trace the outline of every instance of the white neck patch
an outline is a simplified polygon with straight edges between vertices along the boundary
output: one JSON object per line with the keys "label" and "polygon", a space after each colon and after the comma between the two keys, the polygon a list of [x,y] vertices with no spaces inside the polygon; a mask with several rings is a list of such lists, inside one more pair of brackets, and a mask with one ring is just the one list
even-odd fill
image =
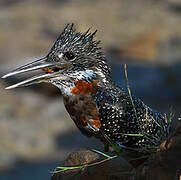
{"label": "white neck patch", "polygon": [[94,70],[87,70],[83,71],[80,71],[72,73],[71,73],[67,76],[71,77],[76,80],[89,80],[93,79],[95,75],[93,71]]}
{"label": "white neck patch", "polygon": [[81,71],[77,73],[77,79],[80,80],[84,79],[88,80],[93,78],[94,76],[94,72],[91,70],[84,70],[86,71]]}

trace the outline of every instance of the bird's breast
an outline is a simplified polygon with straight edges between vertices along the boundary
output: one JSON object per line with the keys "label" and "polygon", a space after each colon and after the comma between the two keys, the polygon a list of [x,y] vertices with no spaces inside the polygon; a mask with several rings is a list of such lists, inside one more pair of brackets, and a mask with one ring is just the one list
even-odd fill
{"label": "bird's breast", "polygon": [[75,84],[72,88],[71,86],[71,93],[67,94],[64,95],[64,103],[67,110],[69,114],[76,124],[80,130],[83,129],[89,131],[98,131],[101,125],[98,114],[98,112],[96,104],[94,100],[94,96],[96,91],[96,86],[99,84],[95,81],[94,81],[90,83],[85,81],[79,80],[74,83]]}

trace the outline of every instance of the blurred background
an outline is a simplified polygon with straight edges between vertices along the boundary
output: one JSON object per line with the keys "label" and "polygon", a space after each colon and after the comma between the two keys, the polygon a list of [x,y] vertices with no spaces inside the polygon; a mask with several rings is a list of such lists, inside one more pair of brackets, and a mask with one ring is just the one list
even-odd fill
{"label": "blurred background", "polygon": [[[75,23],[77,30],[82,32],[87,30],[90,26],[92,31],[98,28],[97,39],[102,40],[102,45],[112,67],[112,75],[117,84],[126,89],[126,83],[124,73],[124,62],[128,65],[128,75],[132,93],[140,98],[148,105],[160,111],[169,115],[171,106],[176,118],[180,116],[181,100],[181,85],[180,81],[181,73],[181,0],[115,0],[16,0],[0,0],[0,76],[15,68],[16,66],[24,64],[40,57],[45,56],[62,30],[66,23]],[[0,180],[28,180],[32,179],[37,180],[41,179],[46,180],[50,179],[51,172],[66,156],[70,152],[75,151],[81,148],[96,149],[102,150],[102,146],[99,142],[92,138],[87,138],[81,135],[66,112],[59,91],[55,88],[46,84],[42,84],[30,87],[11,90],[4,90],[5,87],[28,77],[28,74],[24,74],[5,80],[0,80]]]}

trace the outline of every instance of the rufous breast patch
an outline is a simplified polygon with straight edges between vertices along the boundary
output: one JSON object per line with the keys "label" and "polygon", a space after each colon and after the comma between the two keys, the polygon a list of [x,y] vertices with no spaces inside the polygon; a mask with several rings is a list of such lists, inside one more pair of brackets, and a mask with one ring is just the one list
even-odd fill
{"label": "rufous breast patch", "polygon": [[91,83],[85,81],[79,80],[75,82],[75,86],[73,87],[71,91],[73,94],[78,94],[76,95],[80,94],[84,94],[91,93],[95,92],[95,86],[99,85],[98,84],[97,81],[94,81]]}

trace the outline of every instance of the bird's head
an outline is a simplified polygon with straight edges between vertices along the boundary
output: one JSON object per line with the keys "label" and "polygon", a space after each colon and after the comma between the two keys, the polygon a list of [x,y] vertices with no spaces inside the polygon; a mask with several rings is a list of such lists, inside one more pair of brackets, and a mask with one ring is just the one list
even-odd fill
{"label": "bird's head", "polygon": [[[7,89],[11,89],[16,87],[20,87],[29,85],[44,82],[51,82],[52,79],[55,79],[64,75],[70,76],[72,78],[76,79],[78,76],[78,74],[80,71],[83,75],[85,71],[86,73],[91,72],[91,74],[98,75],[103,78],[109,75],[109,68],[107,65],[106,59],[101,49],[100,45],[100,41],[93,40],[97,31],[90,34],[89,29],[84,33],[79,33],[74,30],[74,26],[68,24],[60,35],[51,49],[47,56],[20,67],[3,76],[2,78],[5,78],[21,73],[38,70],[43,70],[43,74],[33,77],[23,81],[11,86],[7,87]],[[83,76],[79,76],[80,77],[84,78]]]}

